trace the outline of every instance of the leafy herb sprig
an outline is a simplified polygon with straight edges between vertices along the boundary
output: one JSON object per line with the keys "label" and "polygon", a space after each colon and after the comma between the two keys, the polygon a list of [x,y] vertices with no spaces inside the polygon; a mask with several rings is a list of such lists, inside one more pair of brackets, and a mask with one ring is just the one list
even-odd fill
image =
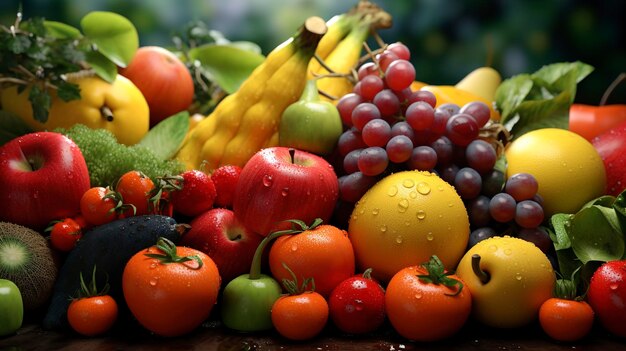
{"label": "leafy herb sprig", "polygon": [[21,9],[18,9],[14,23],[7,25],[0,24],[0,88],[4,89],[15,85],[20,93],[29,88],[28,96],[32,106],[34,118],[43,123],[47,122],[48,112],[55,95],[64,101],[80,99],[80,88],[71,80],[76,76],[80,77],[84,74],[95,74],[110,82],[115,80],[118,66],[123,67],[129,63],[138,47],[138,35],[136,29],[129,20],[117,14],[109,12],[91,12],[81,19],[81,27],[83,31],[61,22],[49,21],[39,17],[24,19]]}

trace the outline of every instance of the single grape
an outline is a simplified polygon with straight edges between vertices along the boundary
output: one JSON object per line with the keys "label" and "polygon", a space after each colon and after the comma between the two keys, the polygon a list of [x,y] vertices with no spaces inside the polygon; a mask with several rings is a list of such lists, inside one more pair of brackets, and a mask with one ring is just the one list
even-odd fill
{"label": "single grape", "polygon": [[434,118],[432,126],[430,127],[430,131],[434,134],[438,136],[443,136],[446,131],[446,126],[447,122],[450,117],[449,113],[445,110],[435,109],[434,114]]}
{"label": "single grape", "polygon": [[340,199],[352,203],[356,203],[376,182],[378,178],[374,177],[366,176],[360,172],[356,172],[348,175],[342,176],[338,179],[339,185]]}
{"label": "single grape", "polygon": [[379,119],[375,119],[368,122],[363,128],[361,132],[363,140],[367,146],[377,146],[384,147],[391,138],[391,128],[389,124],[385,120]]}
{"label": "single grape", "polygon": [[484,195],[480,195],[475,198],[469,201],[467,205],[467,209],[470,223],[474,228],[485,227],[490,223],[491,217],[489,211],[489,207],[490,199]]}
{"label": "single grape", "polygon": [[408,60],[410,59],[410,51],[408,47],[404,44],[400,42],[396,42],[389,44],[386,49],[387,50],[393,52],[399,59]]}
{"label": "single grape", "polygon": [[350,151],[344,158],[343,161],[343,168],[346,173],[347,174],[349,174],[359,171],[358,166],[358,159],[360,154],[363,149],[358,149]]}
{"label": "single grape", "polygon": [[541,227],[535,228],[520,228],[517,233],[518,238],[525,240],[534,244],[543,252],[547,254],[551,251],[553,247],[553,243],[548,233]]}
{"label": "single grape", "polygon": [[506,192],[515,198],[516,201],[520,201],[532,199],[536,194],[538,190],[538,183],[536,179],[533,175],[526,173],[518,173],[513,175],[506,180],[505,189]]}
{"label": "single grape", "polygon": [[383,52],[376,55],[375,58],[377,61],[379,65],[382,72],[386,72],[387,69],[391,63],[399,59],[397,55],[393,52],[388,50],[384,50]]}
{"label": "single grape", "polygon": [[489,227],[482,227],[474,230],[469,234],[468,248],[470,248],[477,244],[477,243],[481,241],[492,237],[497,236],[497,233],[493,228]]}
{"label": "single grape", "polygon": [[338,145],[337,145],[340,155],[344,157],[351,151],[368,147],[362,140],[361,132],[353,128],[351,128],[341,134],[338,140]]}
{"label": "single grape", "polygon": [[365,175],[370,176],[376,176],[384,172],[388,166],[389,160],[386,152],[384,148],[375,146],[373,147],[369,147],[364,149],[359,156],[358,163],[359,171]]}
{"label": "single grape", "polygon": [[467,167],[462,167],[457,173],[454,180],[454,186],[458,193],[461,198],[465,200],[472,199],[476,198],[480,194],[482,185],[482,179],[479,173],[475,170],[471,168]]}
{"label": "single grape", "polygon": [[467,146],[469,143],[477,138],[479,133],[479,127],[475,119],[471,116],[467,114],[460,114],[460,113],[450,117],[447,122],[446,127],[446,136],[456,145],[463,146]]}
{"label": "single grape", "polygon": [[359,81],[360,85],[360,94],[363,99],[367,101],[372,101],[376,95],[384,88],[385,84],[382,78],[377,75],[366,75],[363,79]]}
{"label": "single grape", "polygon": [[409,160],[412,154],[413,150],[413,144],[411,140],[407,136],[403,135],[396,135],[390,139],[385,148],[387,154],[390,161],[396,163],[401,163]]}
{"label": "single grape", "polygon": [[436,151],[437,157],[437,162],[439,166],[444,166],[450,164],[452,160],[453,152],[454,147],[451,141],[445,136],[441,136],[429,145]]}
{"label": "single grape", "polygon": [[434,94],[432,92],[424,90],[416,90],[418,91],[413,91],[409,96],[407,101],[409,105],[415,102],[419,101],[428,103],[431,107],[435,108],[436,104],[436,98]]}
{"label": "single grape", "polygon": [[339,99],[336,105],[338,111],[340,115],[342,121],[344,125],[351,127],[352,125],[352,113],[355,107],[364,101],[362,97],[354,93],[348,93]]}
{"label": "single grape", "polygon": [[451,116],[458,114],[460,110],[460,108],[457,104],[451,103],[444,103],[437,107],[438,110],[446,111]]}
{"label": "single grape", "polygon": [[426,102],[419,101],[413,103],[409,105],[405,113],[406,121],[415,131],[426,131],[433,125],[434,121],[434,109]]}
{"label": "single grape", "polygon": [[468,103],[461,107],[459,112],[471,115],[476,121],[479,127],[483,126],[489,121],[490,117],[490,110],[488,106],[484,102],[478,101],[474,101]]}
{"label": "single grape", "polygon": [[524,200],[517,203],[515,213],[515,221],[520,227],[527,228],[535,228],[539,226],[543,221],[544,217],[544,212],[542,206],[536,202],[531,200]]}
{"label": "single grape", "polygon": [[414,140],[415,134],[413,130],[410,126],[406,121],[401,121],[392,125],[391,129],[391,133],[392,137],[398,135],[404,135],[408,137],[412,141]]}
{"label": "single grape", "polygon": [[485,174],[493,169],[495,165],[497,157],[495,150],[491,144],[481,139],[476,139],[469,143],[466,149],[466,158],[468,165],[477,171],[481,174]]}
{"label": "single grape", "polygon": [[380,71],[374,62],[367,62],[363,64],[362,64],[357,71],[357,76],[359,81],[363,79],[365,76],[370,75],[377,75],[377,76],[381,73]]}
{"label": "single grape", "polygon": [[490,206],[490,214],[492,218],[498,222],[503,223],[509,222],[515,218],[516,212],[516,202],[513,197],[506,193],[499,193],[491,198],[489,208]]}
{"label": "single grape", "polygon": [[381,118],[380,112],[377,107],[373,104],[368,102],[364,102],[356,106],[353,111],[351,118],[353,126],[358,130],[362,130],[365,125],[368,122],[372,120]]}
{"label": "single grape", "polygon": [[400,105],[400,101],[398,97],[392,90],[388,89],[384,89],[377,94],[373,99],[373,103],[377,106],[380,112],[382,117],[389,117],[401,114]]}
{"label": "single grape", "polygon": [[389,64],[389,65],[385,70],[384,80],[387,86],[391,89],[396,91],[400,91],[404,89],[409,87],[415,79],[415,69],[411,62],[403,59],[397,59]]}
{"label": "single grape", "polygon": [[453,164],[449,164],[449,165],[443,167],[439,169],[439,174],[441,178],[442,179],[448,183],[452,185],[454,185],[454,180],[458,171],[459,171],[459,167],[457,165]]}
{"label": "single grape", "polygon": [[414,170],[429,171],[434,169],[437,164],[437,155],[434,149],[428,146],[418,146],[413,149],[410,159],[407,162],[407,168],[410,170]]}
{"label": "single grape", "polygon": [[504,173],[496,169],[493,169],[485,175],[483,177],[482,194],[489,197],[492,197],[499,193],[503,191],[505,183],[505,177]]}

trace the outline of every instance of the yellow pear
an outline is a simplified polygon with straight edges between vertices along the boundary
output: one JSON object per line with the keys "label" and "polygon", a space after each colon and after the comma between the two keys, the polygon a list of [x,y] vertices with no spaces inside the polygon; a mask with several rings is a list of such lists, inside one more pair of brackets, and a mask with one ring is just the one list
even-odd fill
{"label": "yellow pear", "polygon": [[470,92],[483,98],[489,101],[494,101],[496,91],[502,80],[500,73],[491,67],[480,67],[471,72],[455,85],[456,88]]}

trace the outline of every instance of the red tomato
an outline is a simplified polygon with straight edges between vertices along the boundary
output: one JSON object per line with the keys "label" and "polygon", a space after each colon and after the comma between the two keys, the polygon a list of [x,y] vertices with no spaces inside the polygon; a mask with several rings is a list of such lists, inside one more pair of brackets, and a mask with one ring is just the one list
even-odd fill
{"label": "red tomato", "polygon": [[90,225],[95,226],[107,223],[112,221],[118,217],[118,211],[123,204],[121,199],[111,189],[103,187],[92,187],[84,193],[80,201],[80,206],[81,214]]}
{"label": "red tomato", "polygon": [[402,336],[410,340],[423,341],[434,341],[444,339],[453,335],[464,325],[470,315],[471,307],[471,297],[468,289],[463,289],[463,282],[456,276],[445,273],[443,265],[434,255],[431,261],[420,266],[412,266],[402,269],[394,275],[388,284],[385,296],[386,313],[394,329]]}
{"label": "red tomato", "polygon": [[67,218],[54,224],[50,234],[50,238],[52,247],[62,252],[69,252],[75,247],[76,243],[82,236],[82,229],[78,223],[72,218]]}
{"label": "red tomato", "polygon": [[151,193],[155,187],[153,181],[147,176],[141,172],[137,171],[129,171],[121,176],[116,185],[115,189],[122,197],[124,204],[134,206],[134,210],[130,208],[123,212],[125,216],[140,215],[144,215],[149,214],[152,210],[153,204],[150,203]]}
{"label": "red tomato", "polygon": [[593,274],[589,285],[587,297],[589,303],[603,326],[612,333],[621,337],[626,337],[626,260],[616,260],[607,262],[601,265]]}
{"label": "red tomato", "polygon": [[620,124],[626,121],[626,104],[616,104],[597,106],[578,104],[572,104],[569,113],[569,130],[578,134],[590,141],[595,137],[607,131],[616,127]]}
{"label": "red tomato", "polygon": [[327,323],[329,312],[328,304],[322,295],[313,291],[309,291],[295,295],[282,295],[273,305],[271,311],[271,316],[272,322],[277,331],[283,336],[292,340],[305,340],[313,338],[320,333]]}
{"label": "red tomato", "polygon": [[568,342],[579,340],[586,336],[590,331],[593,325],[594,319],[594,313],[591,307],[584,301],[573,300],[558,298],[554,297],[545,301],[541,306],[539,312],[539,321],[542,328],[546,334],[555,340]]}
{"label": "red tomato", "polygon": [[77,332],[86,336],[94,336],[102,334],[109,330],[117,320],[118,310],[117,304],[111,296],[107,295],[75,299],[71,302],[67,310],[68,321],[71,327]]}
{"label": "red tomato", "polygon": [[333,322],[341,331],[352,334],[361,334],[371,332],[379,328],[385,320],[385,293],[383,288],[370,275],[371,269],[367,269],[363,274],[348,278],[335,287],[328,300],[330,312],[330,317]]}

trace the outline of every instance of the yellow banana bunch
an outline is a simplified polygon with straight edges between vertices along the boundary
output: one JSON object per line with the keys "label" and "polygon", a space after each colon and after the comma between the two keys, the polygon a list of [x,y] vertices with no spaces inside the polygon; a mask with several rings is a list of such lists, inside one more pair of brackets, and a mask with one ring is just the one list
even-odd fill
{"label": "yellow banana bunch", "polygon": [[295,35],[275,48],[242,84],[238,90],[221,101],[211,114],[190,131],[176,156],[178,160],[184,163],[188,169],[198,169],[205,161],[205,170],[210,172],[222,165],[230,164],[242,166],[258,151],[263,148],[278,145],[278,129],[283,111],[300,97],[307,80],[307,68],[320,40],[327,30],[324,20],[318,17],[309,17]]}
{"label": "yellow banana bunch", "polygon": [[[349,75],[356,69],[363,50],[363,44],[373,30],[390,27],[392,23],[391,15],[369,1],[363,0],[346,13],[333,17],[327,22],[328,30],[320,42],[316,51],[317,58],[313,58],[309,64],[309,79],[334,73],[341,75]],[[328,76],[317,78],[317,84],[318,90],[337,99],[352,91],[355,81],[349,76]],[[323,61],[325,65],[320,64],[319,59]],[[322,96],[326,101],[331,99]]]}

